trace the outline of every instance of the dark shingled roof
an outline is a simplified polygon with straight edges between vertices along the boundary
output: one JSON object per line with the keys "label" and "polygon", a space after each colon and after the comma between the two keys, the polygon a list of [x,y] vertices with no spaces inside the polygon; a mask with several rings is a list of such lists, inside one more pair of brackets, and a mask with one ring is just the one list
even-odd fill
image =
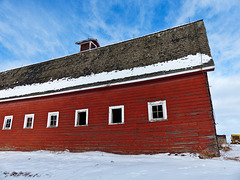
{"label": "dark shingled roof", "polygon": [[[67,77],[70,78],[76,78],[93,74],[97,74],[103,72],[110,72],[116,70],[133,69],[131,68],[145,66],[157,63],[181,58],[190,55],[194,55],[198,53],[206,54],[211,57],[211,55],[204,24],[202,20],[155,33],[115,44],[83,52],[52,60],[15,69],[3,72],[0,73],[0,90],[17,87],[15,86],[29,85],[35,83],[42,83]],[[157,72],[152,74],[144,75],[144,77],[170,73],[174,71],[169,71],[167,72]],[[207,67],[214,66],[213,60],[212,60],[202,66]],[[124,79],[113,80],[114,82],[125,81],[125,77]],[[127,79],[136,79],[140,77],[136,76]],[[89,84],[83,86],[92,86],[97,84]],[[82,85],[76,85],[77,86],[72,88],[80,87]],[[103,82],[99,84],[110,83],[108,82]],[[200,67],[192,67],[196,69]],[[178,72],[183,70],[177,70]]]}

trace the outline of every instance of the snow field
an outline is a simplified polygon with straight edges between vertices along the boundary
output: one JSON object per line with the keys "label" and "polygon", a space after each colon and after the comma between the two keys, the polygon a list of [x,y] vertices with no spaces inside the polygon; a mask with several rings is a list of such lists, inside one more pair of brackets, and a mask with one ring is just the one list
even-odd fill
{"label": "snow field", "polygon": [[54,180],[94,180],[99,179],[108,180],[124,180],[133,179],[144,180],[148,179],[155,180],[161,179],[194,180],[240,180],[240,160],[227,160],[226,158],[236,157],[240,156],[240,146],[232,146],[232,150],[227,152],[222,152],[222,156],[218,158],[208,159],[199,159],[197,155],[191,154],[185,154],[171,155],[167,154],[147,155],[121,155],[99,152],[91,152],[79,153],[61,152],[39,151],[32,152],[6,151],[0,151],[0,180],[8,180],[12,179],[16,180],[35,179],[41,180],[45,179]]}

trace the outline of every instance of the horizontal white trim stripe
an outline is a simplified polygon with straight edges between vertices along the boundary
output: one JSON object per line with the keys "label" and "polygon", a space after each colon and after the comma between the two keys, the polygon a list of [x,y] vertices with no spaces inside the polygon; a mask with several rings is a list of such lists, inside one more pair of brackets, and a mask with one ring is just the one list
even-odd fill
{"label": "horizontal white trim stripe", "polygon": [[25,99],[36,98],[40,97],[51,96],[55,95],[68,93],[80,91],[94,89],[111,86],[122,85],[126,84],[139,82],[151,80],[157,79],[174,76],[185,74],[187,74],[202,71],[207,71],[214,70],[215,66],[211,66],[209,67],[202,68],[191,70],[190,70],[179,72],[168,74],[155,76],[153,77],[144,78],[140,79],[132,80],[121,82],[112,83],[108,84],[94,86],[83,88],[79,88],[70,90],[54,92],[52,93],[48,93],[36,95],[21,97],[12,98],[10,97],[7,99],[0,100],[0,102],[3,102],[12,101]]}

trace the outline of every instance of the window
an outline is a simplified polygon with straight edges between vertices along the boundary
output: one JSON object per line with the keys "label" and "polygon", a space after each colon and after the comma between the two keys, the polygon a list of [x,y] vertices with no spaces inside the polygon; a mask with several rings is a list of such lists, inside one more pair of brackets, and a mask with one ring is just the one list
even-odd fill
{"label": "window", "polygon": [[49,128],[50,126],[50,128],[53,127],[58,127],[59,113],[60,112],[49,112],[48,115],[47,127]]}
{"label": "window", "polygon": [[26,114],[24,120],[24,124],[23,128],[28,129],[32,129],[33,128],[34,118],[34,114]]}
{"label": "window", "polygon": [[3,128],[1,129],[11,129],[13,118],[12,114],[11,116],[5,116],[4,121]]}
{"label": "window", "polygon": [[119,105],[121,106],[113,106],[109,107],[109,124],[123,124],[124,122],[124,105]]}
{"label": "window", "polygon": [[88,125],[88,109],[82,109],[80,110],[76,110],[75,113],[75,126],[84,126]]}
{"label": "window", "polygon": [[166,100],[162,100],[164,101],[148,102],[148,111],[149,121],[158,121],[167,120],[167,113],[166,104]]}

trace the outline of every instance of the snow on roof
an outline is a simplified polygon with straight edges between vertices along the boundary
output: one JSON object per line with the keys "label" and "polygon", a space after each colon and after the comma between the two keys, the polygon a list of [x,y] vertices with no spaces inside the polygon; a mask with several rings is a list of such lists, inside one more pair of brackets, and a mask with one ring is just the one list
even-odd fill
{"label": "snow on roof", "polygon": [[88,76],[84,76],[77,78],[64,78],[43,83],[35,83],[30,85],[16,86],[17,87],[1,90],[0,91],[0,99],[2,99],[10,97],[23,96],[28,94],[32,94],[41,92],[41,93],[50,91],[54,91],[70,87],[95,83],[99,82],[103,82],[110,81],[116,79],[121,79],[129,77],[138,76],[159,72],[175,71],[181,69],[187,69],[202,65],[208,63],[212,58],[207,55],[199,53],[195,55],[189,55],[185,57],[179,59],[163,62],[161,62],[154,64],[142,67],[136,67],[132,69],[120,70],[116,70],[109,72],[104,72],[96,74],[92,74]]}

